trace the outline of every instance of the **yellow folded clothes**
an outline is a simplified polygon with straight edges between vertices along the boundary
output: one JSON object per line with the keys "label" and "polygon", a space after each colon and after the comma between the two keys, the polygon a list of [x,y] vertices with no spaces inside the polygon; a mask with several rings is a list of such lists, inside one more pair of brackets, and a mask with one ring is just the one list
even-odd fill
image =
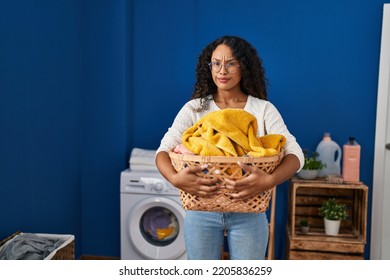
{"label": "yellow folded clothes", "polygon": [[241,109],[224,109],[209,113],[203,117],[191,127],[184,132],[182,138],[182,142],[185,147],[196,155],[209,156],[242,156],[247,155],[256,157],[267,156],[273,156],[279,154],[285,144],[286,140],[283,135],[271,134],[260,137],[256,136],[258,126],[256,118],[251,114]]}

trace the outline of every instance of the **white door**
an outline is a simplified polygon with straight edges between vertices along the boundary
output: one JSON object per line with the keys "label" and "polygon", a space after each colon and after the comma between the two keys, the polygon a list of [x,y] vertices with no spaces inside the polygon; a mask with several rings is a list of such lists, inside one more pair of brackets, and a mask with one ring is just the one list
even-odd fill
{"label": "white door", "polygon": [[373,186],[371,244],[371,259],[381,259],[390,260],[390,168],[390,4],[384,4],[381,47],[379,72],[378,89],[377,112],[375,143],[374,175]]}

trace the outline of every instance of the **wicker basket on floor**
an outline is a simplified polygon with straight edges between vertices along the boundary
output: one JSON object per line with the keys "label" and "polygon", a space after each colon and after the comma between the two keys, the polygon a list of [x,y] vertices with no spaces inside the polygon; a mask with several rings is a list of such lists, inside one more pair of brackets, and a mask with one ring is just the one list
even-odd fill
{"label": "wicker basket on floor", "polygon": [[[53,234],[49,234],[35,233],[38,237],[54,239],[59,239],[63,241],[63,243],[46,257],[45,260],[75,260],[75,239],[73,235]],[[18,231],[8,237],[0,241],[0,252],[3,245],[5,246],[9,243],[13,241],[13,239],[22,234],[24,232]]]}
{"label": "wicker basket on floor", "polygon": [[[197,175],[207,179],[216,178],[221,182],[226,178],[236,180],[246,177],[249,174],[244,172],[237,163],[238,162],[253,165],[268,173],[272,173],[279,164],[282,158],[282,153],[276,156],[266,157],[235,157],[213,156],[203,156],[183,154],[177,154],[171,151],[169,155],[174,168],[178,171],[180,171],[188,166],[195,166],[207,164],[207,168]],[[240,201],[233,200],[229,195],[229,190],[223,189],[221,194],[208,198],[195,196],[180,190],[180,196],[183,208],[187,210],[222,212],[263,212],[267,210],[271,196],[271,190],[266,191],[258,195],[248,199]]]}
{"label": "wicker basket on floor", "polygon": [[72,241],[62,248],[57,251],[53,256],[51,259],[52,260],[74,260],[75,258],[75,245],[74,238]]}

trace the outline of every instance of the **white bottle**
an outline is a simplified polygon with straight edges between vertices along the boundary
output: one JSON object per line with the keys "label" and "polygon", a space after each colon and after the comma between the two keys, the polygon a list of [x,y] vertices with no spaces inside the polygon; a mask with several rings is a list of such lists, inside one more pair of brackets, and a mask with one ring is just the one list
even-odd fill
{"label": "white bottle", "polygon": [[337,143],[332,140],[329,133],[325,133],[322,141],[318,145],[316,151],[319,155],[318,158],[326,166],[318,172],[319,177],[323,177],[330,174],[335,175],[340,175],[341,173],[340,162],[342,153],[340,147]]}
{"label": "white bottle", "polygon": [[356,142],[354,137],[350,137],[349,142],[344,145],[343,148],[343,166],[342,170],[343,180],[346,181],[355,182],[359,182],[360,178],[360,153],[361,149],[360,145]]}

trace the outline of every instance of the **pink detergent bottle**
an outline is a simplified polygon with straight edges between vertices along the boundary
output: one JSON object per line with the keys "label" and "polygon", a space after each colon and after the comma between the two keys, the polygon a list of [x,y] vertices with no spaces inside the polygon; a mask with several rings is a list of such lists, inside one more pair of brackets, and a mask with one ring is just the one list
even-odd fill
{"label": "pink detergent bottle", "polygon": [[351,182],[359,182],[360,180],[360,157],[361,147],[356,141],[354,137],[350,137],[348,142],[344,145],[343,146],[343,155],[342,176],[344,181]]}

